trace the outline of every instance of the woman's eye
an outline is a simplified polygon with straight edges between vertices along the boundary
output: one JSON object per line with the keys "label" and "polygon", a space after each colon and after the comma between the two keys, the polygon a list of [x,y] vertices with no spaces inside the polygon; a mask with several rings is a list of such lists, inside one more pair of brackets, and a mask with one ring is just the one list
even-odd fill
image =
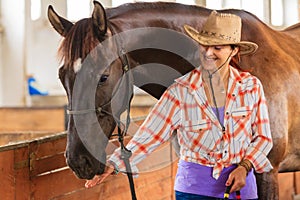
{"label": "woman's eye", "polygon": [[108,79],[109,75],[101,75],[99,82],[99,84],[102,84],[103,83]]}

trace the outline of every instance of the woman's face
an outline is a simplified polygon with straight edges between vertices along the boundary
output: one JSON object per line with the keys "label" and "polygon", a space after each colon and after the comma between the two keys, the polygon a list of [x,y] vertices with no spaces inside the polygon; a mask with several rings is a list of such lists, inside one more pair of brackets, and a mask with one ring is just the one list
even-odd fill
{"label": "woman's face", "polygon": [[229,63],[232,57],[238,52],[238,48],[234,48],[234,49],[229,45],[206,46],[201,45],[200,46],[200,56],[201,66],[206,70],[214,72],[212,71],[214,71],[223,65],[228,66]]}

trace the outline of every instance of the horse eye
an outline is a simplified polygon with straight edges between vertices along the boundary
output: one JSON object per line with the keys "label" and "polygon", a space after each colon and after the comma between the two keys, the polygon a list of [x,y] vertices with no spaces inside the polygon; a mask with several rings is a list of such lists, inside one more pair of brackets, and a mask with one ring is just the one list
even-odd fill
{"label": "horse eye", "polygon": [[109,75],[101,75],[99,82],[99,84],[102,84],[103,83],[108,79]]}

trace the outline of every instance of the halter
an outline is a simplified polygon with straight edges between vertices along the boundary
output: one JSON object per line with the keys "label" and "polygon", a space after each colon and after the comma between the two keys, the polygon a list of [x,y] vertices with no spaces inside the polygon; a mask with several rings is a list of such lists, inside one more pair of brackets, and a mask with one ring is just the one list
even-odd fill
{"label": "halter", "polygon": [[[124,162],[126,167],[126,171],[130,187],[131,192],[132,200],[137,200],[132,173],[132,171],[129,160],[132,154],[132,152],[125,147],[124,142],[124,136],[126,133],[128,129],[130,121],[130,99],[127,99],[128,102],[127,107],[127,111],[126,124],[122,132],[120,121],[116,122],[118,123],[118,138],[121,148],[121,158]],[[119,50],[120,54],[120,59],[122,64],[123,74],[125,74],[130,68],[127,55],[125,50],[120,40],[118,43],[117,39],[121,40],[118,38],[120,37],[116,37],[117,48],[120,47],[121,49]],[[107,23],[108,26],[112,33],[112,35],[115,35],[115,31],[110,23]],[[127,81],[127,85],[130,90],[131,88],[129,84],[130,84],[130,80],[128,77]],[[131,93],[133,91],[130,91],[130,95]]]}
{"label": "halter", "polygon": [[[126,171],[130,187],[132,198],[132,200],[137,200],[136,196],[133,179],[131,167],[129,161],[130,156],[131,158],[132,152],[125,147],[124,142],[124,136],[127,132],[130,122],[130,98],[128,95],[127,102],[128,102],[126,106],[127,113],[125,125],[119,120],[115,119],[118,129],[118,133],[117,133],[119,144],[120,142],[121,150],[121,158],[124,162],[126,167]],[[67,114],[72,115],[77,115],[91,113],[95,112],[96,113],[103,113],[109,115],[113,117],[113,113],[108,111],[104,109],[105,106],[111,103],[112,100],[116,93],[116,92],[111,95],[112,96],[110,100],[104,104],[94,109],[76,110],[67,109]],[[123,78],[125,74],[129,71],[130,68],[126,52],[123,47],[121,41],[118,41],[119,37],[116,37],[117,48],[121,49],[118,49],[119,53],[119,58],[122,64],[122,74],[121,78]],[[112,35],[115,35],[115,31],[110,23],[108,23],[108,25],[112,33]],[[130,90],[131,90],[130,83],[130,78],[128,78],[126,83],[129,90]],[[120,86],[122,81],[119,81],[118,89]],[[130,95],[133,91],[128,91]],[[122,129],[121,125],[122,127],[123,125],[123,131]],[[115,90],[116,91],[119,89]]]}

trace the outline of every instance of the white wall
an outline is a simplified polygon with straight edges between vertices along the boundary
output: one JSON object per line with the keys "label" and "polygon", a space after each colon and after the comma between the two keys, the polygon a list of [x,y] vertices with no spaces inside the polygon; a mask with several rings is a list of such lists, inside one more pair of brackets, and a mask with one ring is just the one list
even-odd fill
{"label": "white wall", "polygon": [[[59,66],[59,62],[56,54],[61,38],[54,30],[51,26],[47,18],[47,9],[48,5],[52,5],[59,14],[63,16],[67,16],[66,9],[67,5],[66,0],[42,0],[42,18],[36,21],[31,21],[30,16],[30,0],[20,0],[16,1],[8,0],[0,0],[1,12],[0,22],[3,26],[4,30],[0,35],[0,106],[21,106],[28,105],[27,96],[27,88],[26,75],[30,74],[34,75],[42,87],[50,92],[50,94],[65,94],[58,79],[57,72]],[[285,25],[289,25],[297,22],[298,10],[299,9],[297,0],[284,1],[285,15]],[[112,0],[99,0],[106,7],[112,6]]]}
{"label": "white wall", "polygon": [[[52,5],[57,12],[63,16],[66,16],[66,1],[58,0],[43,0],[41,5],[42,9],[42,14],[40,19],[33,21],[29,18],[27,18],[26,27],[27,27],[26,36],[27,40],[26,47],[26,52],[27,56],[26,63],[27,75],[32,75],[35,77],[42,89],[49,91],[49,94],[53,95],[58,93],[60,94],[64,94],[60,83],[58,79],[58,68],[60,64],[57,55],[57,50],[59,46],[60,42],[62,38],[51,26],[48,20],[47,15],[47,9],[49,5]],[[31,5],[29,3],[28,7]]]}
{"label": "white wall", "polygon": [[1,46],[2,51],[1,74],[1,79],[0,77],[1,85],[1,96],[0,94],[1,105],[21,105],[24,101],[24,60],[25,60],[23,51],[24,47],[24,1],[19,1],[17,2],[9,0],[1,0],[1,21],[4,28]]}
{"label": "white wall", "polygon": [[[58,68],[60,64],[57,55],[57,50],[62,38],[51,26],[47,17],[47,8],[51,4],[60,15],[66,17],[67,1],[61,0],[42,0],[41,18],[33,22],[30,17],[30,0],[18,0],[18,2],[7,0],[0,0],[1,10],[1,23],[4,27],[4,31],[2,35],[0,29],[0,42],[1,46],[0,51],[0,106],[23,106],[30,105],[30,100],[27,89],[27,76],[32,75],[36,78],[41,88],[49,91],[49,95],[64,95],[65,93],[58,79]],[[111,0],[105,0],[102,2],[104,6],[111,6]]]}
{"label": "white wall", "polygon": [[[2,37],[3,39],[3,27],[1,22],[0,20],[1,25],[0,23],[0,105],[2,105],[3,99],[3,72],[4,67],[3,66],[3,55],[2,51],[3,43]],[[1,13],[1,8],[0,11]]]}
{"label": "white wall", "polygon": [[283,2],[284,10],[283,14],[284,20],[284,26],[286,27],[294,24],[299,22],[299,20],[297,20],[299,15],[298,10],[299,12],[299,1],[297,0],[284,0]]}

